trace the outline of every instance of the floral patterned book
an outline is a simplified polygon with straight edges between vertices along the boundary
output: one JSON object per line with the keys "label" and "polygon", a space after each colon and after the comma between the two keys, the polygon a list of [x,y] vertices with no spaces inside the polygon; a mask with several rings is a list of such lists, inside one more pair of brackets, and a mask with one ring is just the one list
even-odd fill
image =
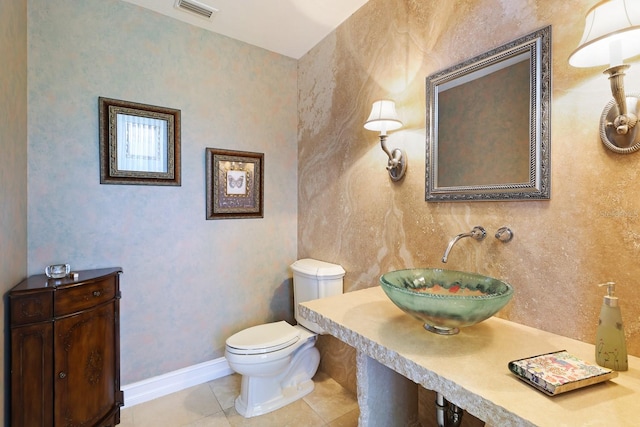
{"label": "floral patterned book", "polygon": [[610,369],[594,365],[584,361],[564,350],[508,362],[508,366],[510,371],[523,381],[546,394],[551,396],[605,381],[617,377],[618,373]]}

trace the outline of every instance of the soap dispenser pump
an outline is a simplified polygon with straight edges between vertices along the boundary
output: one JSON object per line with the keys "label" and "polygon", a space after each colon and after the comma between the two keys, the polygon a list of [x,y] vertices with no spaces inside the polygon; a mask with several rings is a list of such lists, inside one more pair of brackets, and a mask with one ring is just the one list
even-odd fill
{"label": "soap dispenser pump", "polygon": [[618,371],[626,371],[628,368],[628,362],[624,330],[620,308],[618,299],[615,295],[615,282],[608,282],[598,285],[601,287],[607,286],[607,294],[604,298],[596,333],[596,348],[595,350],[596,362],[601,366]]}

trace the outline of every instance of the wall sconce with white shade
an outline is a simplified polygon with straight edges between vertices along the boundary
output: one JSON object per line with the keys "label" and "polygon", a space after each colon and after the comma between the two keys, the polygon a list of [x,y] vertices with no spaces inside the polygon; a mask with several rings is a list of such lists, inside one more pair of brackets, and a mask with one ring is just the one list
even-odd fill
{"label": "wall sconce with white shade", "polygon": [[387,167],[390,177],[393,181],[398,181],[403,178],[406,171],[407,166],[406,162],[407,158],[406,153],[402,150],[397,148],[390,151],[386,145],[387,132],[399,129],[403,125],[398,116],[395,106],[395,102],[391,100],[378,100],[373,103],[371,112],[367,120],[364,125],[365,129],[380,132],[379,136],[382,149],[388,156],[388,163]]}
{"label": "wall sconce with white shade", "polygon": [[640,0],[605,0],[599,2],[587,12],[584,32],[578,48],[570,55],[569,64],[575,67],[589,67],[608,64],[611,66],[603,72],[609,75],[611,91],[614,99],[605,106],[600,121],[600,136],[606,147],[618,153],[625,154],[634,152],[640,149],[640,136],[638,118],[640,103],[640,94],[625,94],[624,83],[624,74],[630,65],[623,64],[623,60],[640,54]]}

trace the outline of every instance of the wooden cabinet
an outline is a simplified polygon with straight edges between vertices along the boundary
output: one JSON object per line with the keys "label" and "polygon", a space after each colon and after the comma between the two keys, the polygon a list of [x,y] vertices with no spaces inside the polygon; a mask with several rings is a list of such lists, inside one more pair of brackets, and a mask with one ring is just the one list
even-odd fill
{"label": "wooden cabinet", "polygon": [[78,271],[78,278],[49,279],[44,275],[31,276],[9,291],[11,340],[11,427],[111,427],[120,423],[120,408],[124,402],[120,388],[119,335],[119,276],[123,271],[119,268]]}

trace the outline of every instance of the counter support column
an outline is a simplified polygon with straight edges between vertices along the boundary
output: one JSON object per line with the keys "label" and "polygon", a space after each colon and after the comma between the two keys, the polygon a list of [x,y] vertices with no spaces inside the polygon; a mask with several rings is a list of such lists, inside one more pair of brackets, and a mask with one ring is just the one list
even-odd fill
{"label": "counter support column", "polygon": [[417,384],[371,358],[359,350],[356,357],[357,369],[357,394],[360,411],[359,426],[364,427],[386,427],[394,425],[413,426],[418,425],[418,388]]}

